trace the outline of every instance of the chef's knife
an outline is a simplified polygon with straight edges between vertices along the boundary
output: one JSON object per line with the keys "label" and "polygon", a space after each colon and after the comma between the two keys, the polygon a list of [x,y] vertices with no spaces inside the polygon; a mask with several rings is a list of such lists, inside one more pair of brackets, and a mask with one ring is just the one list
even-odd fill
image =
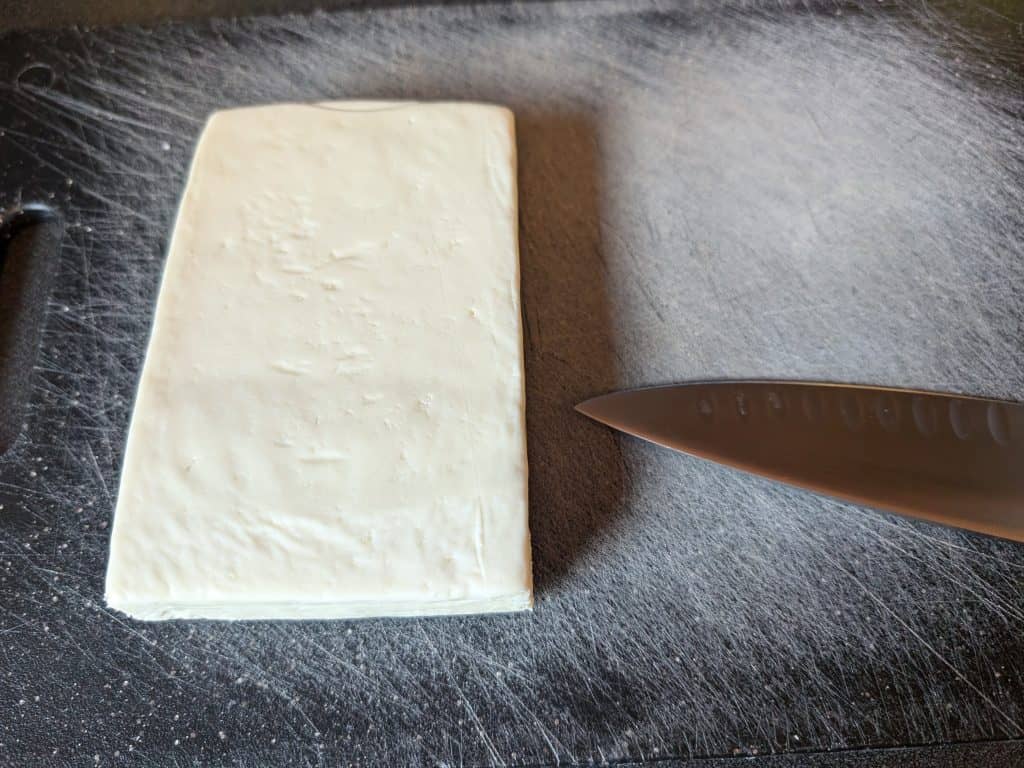
{"label": "chef's knife", "polygon": [[673,449],[846,500],[995,536],[1024,541],[1024,406],[1020,403],[909,390],[798,382],[745,381],[696,383],[617,392],[579,403],[577,410],[618,430]]}

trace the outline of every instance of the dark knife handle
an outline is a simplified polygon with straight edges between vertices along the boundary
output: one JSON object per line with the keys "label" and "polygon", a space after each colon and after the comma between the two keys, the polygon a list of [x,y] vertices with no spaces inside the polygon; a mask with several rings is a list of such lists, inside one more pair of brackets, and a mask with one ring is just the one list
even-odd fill
{"label": "dark knife handle", "polygon": [[30,392],[32,372],[37,360],[46,308],[56,272],[57,257],[64,230],[63,220],[53,209],[40,205],[24,205],[0,215],[0,456],[10,449],[20,433]]}

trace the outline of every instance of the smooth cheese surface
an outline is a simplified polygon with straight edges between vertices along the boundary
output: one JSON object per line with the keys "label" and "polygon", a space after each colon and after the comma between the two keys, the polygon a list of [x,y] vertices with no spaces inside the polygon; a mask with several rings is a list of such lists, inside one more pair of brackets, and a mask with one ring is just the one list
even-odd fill
{"label": "smooth cheese surface", "polygon": [[532,605],[513,117],[504,107],[470,104],[336,102],[237,109],[213,114],[201,136],[173,235],[130,431],[113,528],[106,588],[107,604],[137,617],[312,618],[520,610]]}

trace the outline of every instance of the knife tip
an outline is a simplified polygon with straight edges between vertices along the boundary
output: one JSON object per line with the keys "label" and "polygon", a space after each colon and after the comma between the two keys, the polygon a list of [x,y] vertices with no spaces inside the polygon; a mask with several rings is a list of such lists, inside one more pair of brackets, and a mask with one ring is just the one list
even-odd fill
{"label": "knife tip", "polygon": [[590,418],[595,418],[593,412],[593,405],[598,398],[591,398],[578,403],[574,406],[574,410],[579,413]]}

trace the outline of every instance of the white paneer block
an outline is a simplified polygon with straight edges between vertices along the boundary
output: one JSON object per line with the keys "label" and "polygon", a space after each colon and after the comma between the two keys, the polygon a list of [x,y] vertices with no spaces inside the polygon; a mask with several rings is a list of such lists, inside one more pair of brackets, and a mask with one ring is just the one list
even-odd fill
{"label": "white paneer block", "polygon": [[471,103],[337,103],[240,108],[212,115],[199,142],[172,239],[128,440],[113,530],[105,593],[108,605],[138,618],[322,618],[515,611],[532,604],[513,116],[504,108]]}

